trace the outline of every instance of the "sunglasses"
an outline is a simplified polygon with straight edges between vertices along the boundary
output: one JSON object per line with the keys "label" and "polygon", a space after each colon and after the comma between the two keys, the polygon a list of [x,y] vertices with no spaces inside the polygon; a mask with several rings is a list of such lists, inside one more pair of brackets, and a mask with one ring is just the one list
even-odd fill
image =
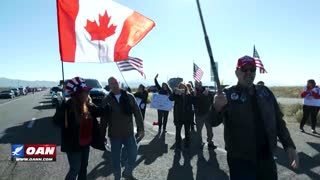
{"label": "sunglasses", "polygon": [[254,67],[242,67],[239,69],[243,72],[247,72],[250,71],[252,73],[256,72],[256,68]]}

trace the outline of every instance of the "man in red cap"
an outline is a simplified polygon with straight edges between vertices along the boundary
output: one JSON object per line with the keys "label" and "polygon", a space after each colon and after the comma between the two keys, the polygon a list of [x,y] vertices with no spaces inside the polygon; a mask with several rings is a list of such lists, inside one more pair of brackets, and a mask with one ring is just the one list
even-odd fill
{"label": "man in red cap", "polygon": [[295,145],[291,138],[275,97],[271,91],[263,85],[254,85],[254,81],[256,73],[256,67],[260,68],[260,72],[266,72],[261,61],[259,59],[248,56],[239,57],[235,73],[238,79],[238,84],[226,89],[223,94],[218,94],[214,97],[213,108],[210,115],[214,127],[224,121],[225,145],[227,153],[227,160],[230,171],[230,180],[244,179],[249,180],[277,180],[277,171],[275,162],[273,157],[273,153],[277,146],[277,137],[282,144],[284,149],[288,154],[291,168],[297,169],[299,165],[298,156],[295,150]]}

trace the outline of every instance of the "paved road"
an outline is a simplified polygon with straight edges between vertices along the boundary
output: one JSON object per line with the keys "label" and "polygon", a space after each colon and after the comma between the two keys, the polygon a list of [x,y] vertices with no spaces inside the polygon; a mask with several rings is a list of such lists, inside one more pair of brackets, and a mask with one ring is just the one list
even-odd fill
{"label": "paved road", "polygon": [[[40,92],[33,95],[31,94],[9,102],[0,101],[0,179],[28,180],[33,179],[63,179],[68,169],[68,165],[66,156],[58,147],[57,162],[12,162],[10,159],[11,143],[53,143],[60,146],[60,142],[59,129],[53,126],[51,118],[55,110],[51,108],[49,92]],[[214,151],[209,151],[206,145],[202,150],[197,144],[199,141],[194,134],[191,149],[180,152],[173,151],[174,139],[174,129],[171,111],[169,116],[168,133],[164,136],[157,136],[157,127],[152,126],[152,122],[157,120],[157,115],[155,109],[147,109],[145,124],[146,128],[146,136],[139,145],[139,154],[136,168],[134,172],[135,177],[140,180],[162,180],[166,179],[171,180],[179,179],[194,180],[228,179],[228,167],[226,161],[226,154],[223,149],[224,145],[223,140],[223,127],[221,126],[214,128],[214,141],[219,148]],[[277,163],[279,175],[279,179],[285,180],[290,179],[308,180],[313,179],[320,179],[320,147],[319,140],[320,136],[307,133],[300,133],[297,128],[297,124],[287,124],[290,130],[293,138],[297,146],[301,160],[301,169],[295,172],[289,169],[286,154],[283,152],[281,144],[275,156]],[[112,169],[110,161],[110,153],[91,149],[88,171],[88,179],[112,179]],[[310,130],[306,127],[307,132]]]}

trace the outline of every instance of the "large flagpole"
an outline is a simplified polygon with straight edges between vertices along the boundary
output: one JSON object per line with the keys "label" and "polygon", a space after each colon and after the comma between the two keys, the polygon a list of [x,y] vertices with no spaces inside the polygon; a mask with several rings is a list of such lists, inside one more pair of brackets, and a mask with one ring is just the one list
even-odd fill
{"label": "large flagpole", "polygon": [[61,59],[62,73],[62,85],[63,91],[62,95],[64,96],[62,96],[64,100],[65,98],[65,92],[64,94],[65,90],[65,85],[64,72],[64,65],[62,60]]}
{"label": "large flagpole", "polygon": [[222,91],[220,84],[220,80],[219,79],[217,70],[212,53],[211,47],[210,45],[209,38],[208,38],[205,26],[202,14],[200,5],[199,0],[196,0],[199,13],[203,30],[205,38],[206,46],[207,46],[207,50],[209,55],[211,67],[214,74],[214,79],[217,85],[218,93],[221,93]]}

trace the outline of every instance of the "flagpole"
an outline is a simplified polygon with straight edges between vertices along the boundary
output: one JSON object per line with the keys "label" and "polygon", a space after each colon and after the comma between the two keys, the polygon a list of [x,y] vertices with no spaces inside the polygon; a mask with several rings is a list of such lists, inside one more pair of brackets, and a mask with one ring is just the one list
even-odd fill
{"label": "flagpole", "polygon": [[220,80],[219,79],[217,70],[212,53],[211,47],[210,45],[209,38],[208,38],[205,26],[202,14],[200,5],[199,0],[196,0],[198,9],[201,22],[205,38],[205,42],[206,42],[207,49],[209,56],[212,70],[214,74],[214,79],[217,85],[218,93],[221,93],[222,91],[220,84]]}
{"label": "flagpole", "polygon": [[254,45],[253,52],[253,56],[251,57],[254,57],[255,53],[254,54],[255,50],[255,43]]}
{"label": "flagpole", "polygon": [[65,85],[64,72],[64,65],[62,60],[61,59],[62,73],[62,81],[63,85],[62,83],[63,88],[62,86],[63,90],[63,91],[62,95],[64,96],[62,96],[64,100],[65,98],[65,92],[64,94],[65,89]]}
{"label": "flagpole", "polygon": [[129,86],[126,81],[122,73],[122,72],[119,67],[117,63],[116,62],[117,68],[118,66],[119,71],[121,74],[125,83],[127,86],[128,88]]}
{"label": "flagpole", "polygon": [[[194,76],[194,71],[195,67],[194,69],[195,63],[194,59],[193,62],[192,68],[193,76]],[[194,81],[194,85],[196,86],[196,82],[197,83],[194,77],[193,77]]]}

